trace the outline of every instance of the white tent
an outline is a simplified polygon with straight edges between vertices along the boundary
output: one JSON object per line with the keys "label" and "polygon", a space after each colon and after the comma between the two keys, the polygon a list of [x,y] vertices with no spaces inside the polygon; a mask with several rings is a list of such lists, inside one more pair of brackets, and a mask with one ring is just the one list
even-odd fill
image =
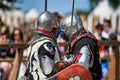
{"label": "white tent", "polygon": [[103,23],[103,20],[106,19],[110,19],[112,15],[113,11],[114,12],[110,5],[109,6],[108,0],[103,0],[100,2],[99,3],[96,7],[88,16],[88,30],[92,32],[93,23],[92,25],[93,21],[94,16],[95,17],[98,17],[99,18],[99,22],[102,23]]}
{"label": "white tent", "polygon": [[[120,34],[120,4],[113,14],[113,15],[112,18],[113,16],[112,22],[113,30],[115,33],[115,29],[117,29]],[[117,21],[118,18],[118,23]],[[116,22],[117,22],[117,23],[116,24]]]}
{"label": "white tent", "polygon": [[[19,24],[23,24],[24,22],[24,13],[23,12],[19,10],[14,9],[12,10],[7,10],[3,11],[2,16],[1,14],[2,20],[3,21],[9,26],[14,25],[12,26],[18,27]],[[19,18],[19,23],[17,22],[18,20]]]}
{"label": "white tent", "polygon": [[12,12],[13,16],[17,18],[23,18],[24,17],[24,13],[23,12],[19,10],[13,9]]}
{"label": "white tent", "polygon": [[4,11],[4,13],[3,18],[7,18],[4,20],[6,20],[6,24],[9,26],[12,25],[10,24],[14,22],[11,21],[12,14],[10,10],[8,10]]}
{"label": "white tent", "polygon": [[25,16],[25,18],[26,22],[30,22],[29,21],[37,19],[38,15],[39,15],[38,11],[34,8],[32,8]]}
{"label": "white tent", "polygon": [[[23,12],[19,10],[13,9],[11,13],[12,13],[12,16],[14,16],[13,23],[14,26],[20,26],[21,23],[21,26],[24,22],[24,13]],[[18,21],[19,21],[19,22],[18,23]]]}

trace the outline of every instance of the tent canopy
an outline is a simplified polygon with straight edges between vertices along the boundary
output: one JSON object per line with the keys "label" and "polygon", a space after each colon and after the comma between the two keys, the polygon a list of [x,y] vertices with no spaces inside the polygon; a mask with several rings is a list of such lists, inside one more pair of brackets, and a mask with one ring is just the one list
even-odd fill
{"label": "tent canopy", "polygon": [[[110,6],[108,0],[101,0],[101,2],[99,2],[99,3],[95,8],[88,16],[88,30],[92,32],[93,32],[93,26],[95,26],[95,25],[97,21],[95,22],[93,22],[93,20],[95,17],[98,18],[98,22],[103,23],[104,18],[105,19],[109,19],[113,16],[112,15],[114,12],[113,8]],[[93,24],[93,23],[94,23],[95,24]]]}
{"label": "tent canopy", "polygon": [[28,23],[30,19],[31,21],[33,18],[33,20],[37,18],[39,14],[37,10],[34,8],[32,8],[25,16],[26,23],[27,21]]}
{"label": "tent canopy", "polygon": [[[115,12],[115,14],[120,15],[120,5],[119,5]],[[114,15],[114,14],[113,13],[113,15]]]}
{"label": "tent canopy", "polygon": [[107,18],[111,18],[110,17],[114,11],[113,10],[111,6],[109,4],[108,0],[102,0],[98,5],[92,12],[91,14],[95,16],[103,17],[109,19]]}

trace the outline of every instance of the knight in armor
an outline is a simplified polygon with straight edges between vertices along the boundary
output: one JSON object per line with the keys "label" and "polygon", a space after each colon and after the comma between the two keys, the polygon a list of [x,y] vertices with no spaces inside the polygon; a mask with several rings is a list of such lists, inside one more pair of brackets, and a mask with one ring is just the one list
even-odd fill
{"label": "knight in armor", "polygon": [[[85,29],[79,16],[75,15],[73,15],[73,19],[72,16],[69,16],[64,19],[61,26],[63,33],[63,38],[67,40],[67,41],[69,40],[66,52],[66,57],[65,55],[64,59],[69,65],[75,63],[77,63],[83,66],[88,70],[89,70],[92,76],[92,80],[101,80],[101,77],[102,73],[100,60],[99,55],[99,49],[97,44],[97,40],[90,32]],[[71,24],[71,20],[72,22],[72,27]],[[72,18],[72,20],[70,19]]]}
{"label": "knight in armor", "polygon": [[26,78],[28,80],[48,80],[46,79],[54,74],[54,72],[53,67],[55,63],[61,60],[61,57],[59,53],[56,41],[56,39],[58,35],[58,24],[56,19],[50,12],[46,11],[45,11],[39,15],[37,19],[37,23],[36,21],[37,27],[35,29],[35,33],[33,37],[30,42],[30,44],[28,50],[28,64],[27,69],[25,75],[27,77],[23,77],[24,79]]}

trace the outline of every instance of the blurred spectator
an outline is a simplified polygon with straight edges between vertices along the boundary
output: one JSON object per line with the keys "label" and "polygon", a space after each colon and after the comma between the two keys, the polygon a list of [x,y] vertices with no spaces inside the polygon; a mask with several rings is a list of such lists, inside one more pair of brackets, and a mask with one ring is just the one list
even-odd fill
{"label": "blurred spectator", "polygon": [[14,32],[11,34],[11,40],[15,43],[20,43],[24,42],[23,37],[23,33],[21,29],[20,28],[16,28],[12,31]]}
{"label": "blurred spectator", "polygon": [[63,38],[59,37],[58,36],[57,43],[58,43],[60,52],[62,56],[65,54],[65,48],[66,42]]}
{"label": "blurred spectator", "polygon": [[113,33],[111,34],[110,35],[110,40],[117,40],[117,34]]}
{"label": "blurred spectator", "polygon": [[94,34],[97,39],[100,40],[105,39],[102,37],[103,25],[99,23],[95,26],[96,33],[95,31],[95,34]]}
{"label": "blurred spectator", "polygon": [[[103,45],[102,45],[100,46],[99,47],[99,51],[101,60],[102,72],[102,77],[104,77],[108,72],[109,68],[108,67],[108,61],[109,53],[108,49],[109,51],[108,47],[107,47]],[[95,36],[99,41],[104,40],[109,40],[107,39],[102,36],[103,29],[103,25],[99,23],[95,26],[96,31]]]}
{"label": "blurred spectator", "polygon": [[61,28],[59,28],[59,34],[57,40],[58,46],[59,44],[59,49],[61,53],[62,57],[65,53],[65,48],[66,42],[62,37],[62,33],[63,35]]}
{"label": "blurred spectator", "polygon": [[[17,43],[15,44],[20,43],[24,42],[23,39],[23,34],[21,29],[20,28],[16,28],[12,31],[14,32],[11,34],[11,43]],[[10,55],[8,55],[12,58],[16,57],[15,56],[16,50],[15,49],[11,49],[10,51]]]}
{"label": "blurred spectator", "polygon": [[54,12],[53,14],[57,19],[59,22],[57,23],[61,23],[60,22],[62,18],[62,17],[58,12]]}
{"label": "blurred spectator", "polygon": [[104,38],[109,39],[109,36],[112,32],[111,25],[111,21],[109,20],[104,20],[103,26],[103,30],[102,35]]}
{"label": "blurred spectator", "polygon": [[[113,46],[109,48],[110,52],[110,55],[117,55],[114,53],[116,52],[112,50],[115,49],[117,49],[118,46],[114,46],[116,45]],[[118,40],[117,35],[116,33],[112,33],[110,36],[110,40],[114,40],[117,41]],[[116,50],[116,51],[117,51],[118,50]],[[112,49],[112,48],[113,48],[113,49]]]}
{"label": "blurred spectator", "polygon": [[[1,33],[0,36],[0,44],[8,44],[9,42],[9,34],[3,33]],[[4,58],[9,56],[10,50],[5,50],[7,49],[3,50],[4,49],[0,50],[0,57]]]}
{"label": "blurred spectator", "polygon": [[[13,31],[12,35],[11,36],[11,42],[13,43],[17,43],[15,44],[19,43],[23,43],[24,42],[23,37],[24,37],[23,34],[22,30],[19,28],[15,28]],[[23,75],[26,69],[26,67],[25,63],[22,62],[20,65],[19,76],[18,74],[18,79]],[[16,50],[17,49],[11,49],[11,57],[15,57],[15,59],[17,59],[15,56]],[[13,65],[14,68],[15,66],[16,61]],[[24,53],[23,52],[23,54],[24,54]],[[15,60],[14,59],[14,61],[15,61]]]}
{"label": "blurred spectator", "polygon": [[[7,80],[9,74],[12,68],[12,64],[7,62],[1,62],[0,65],[0,76],[1,76],[0,80],[1,80],[2,77],[2,80]],[[7,34],[8,32],[6,34],[6,30],[5,32],[0,34],[0,44],[8,44],[9,42],[9,34]],[[9,56],[10,50],[0,50],[0,57],[4,58]]]}
{"label": "blurred spectator", "polygon": [[27,31],[27,35],[25,41],[28,42],[32,39],[34,32],[33,30],[29,29],[29,31]]}
{"label": "blurred spectator", "polygon": [[[61,53],[61,55],[64,55],[65,51],[64,53],[65,49],[65,46],[66,42],[65,41],[62,37],[62,32],[60,27],[59,29],[59,35],[57,39],[57,42],[59,46],[59,49]],[[53,14],[56,18],[58,21],[58,25],[59,25],[62,18],[62,17],[58,12],[54,12]]]}
{"label": "blurred spectator", "polygon": [[[12,69],[12,64],[7,62],[2,62],[1,61],[0,66],[2,70],[2,74],[0,75],[2,75],[2,79],[0,79],[1,80],[8,80],[8,77]],[[0,73],[1,73],[1,72],[0,71]]]}
{"label": "blurred spectator", "polygon": [[[0,40],[0,44],[8,44],[10,40],[9,29],[9,27],[5,26],[3,27],[1,27]],[[7,49],[3,50],[4,49],[0,50],[0,57],[4,58],[9,56],[10,50],[5,50]]]}

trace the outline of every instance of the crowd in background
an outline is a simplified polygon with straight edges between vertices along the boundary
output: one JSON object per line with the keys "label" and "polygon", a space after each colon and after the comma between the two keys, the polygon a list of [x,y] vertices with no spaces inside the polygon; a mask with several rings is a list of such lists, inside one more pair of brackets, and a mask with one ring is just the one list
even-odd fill
{"label": "crowd in background", "polygon": [[[9,26],[3,22],[2,21],[0,17],[0,45],[3,44],[7,44],[12,43],[10,44],[15,43],[19,43],[28,42],[31,38],[33,34],[33,30],[32,30],[28,28],[29,30],[26,31],[23,27]],[[7,79],[13,67],[13,63],[9,62],[0,62],[0,80],[2,75],[3,76],[5,77],[2,77],[2,80],[7,80],[6,77]],[[17,50],[12,48],[7,50],[5,49],[6,50],[2,49],[2,51],[0,48],[0,58],[4,58],[2,59],[7,58],[15,58],[16,51]]]}
{"label": "crowd in background", "polygon": [[[0,44],[18,43],[29,42],[29,41],[32,37],[33,36],[34,22],[30,24],[26,25],[28,24],[21,25],[23,26],[21,27],[12,27],[13,29],[12,28],[11,30],[11,26],[8,26],[0,20]],[[116,39],[117,41],[117,36],[116,34],[112,32],[111,23],[111,21],[109,20],[104,20],[104,23],[102,24],[98,23],[95,27],[96,32],[94,33],[95,37],[100,41],[103,40]],[[103,74],[102,75],[103,77],[108,73],[109,69],[108,63],[109,59],[109,46],[105,46],[101,45],[103,46],[99,46],[99,49],[100,57],[102,61],[102,70]],[[6,58],[8,57],[13,58],[15,57],[16,49],[12,49],[12,48],[8,50],[0,50],[0,58]],[[1,62],[0,65],[0,71],[2,72],[4,70],[6,74],[3,76],[8,76],[11,70],[12,70],[12,66],[13,66],[11,63],[7,62]],[[65,41],[60,37],[62,36],[59,36],[58,41],[58,43],[64,43],[65,45]],[[64,53],[65,46],[64,48],[64,46],[60,46],[59,48],[62,54],[63,53]],[[60,16],[56,13],[53,14],[59,19],[61,19],[61,16]],[[27,29],[26,27],[27,26]]]}
{"label": "crowd in background", "polygon": [[[94,36],[95,34],[95,36],[99,41],[104,40],[117,40],[117,34],[112,32],[111,23],[111,21],[109,20],[104,20],[104,23],[102,24],[98,23],[95,27],[96,32],[95,32]],[[99,51],[101,60],[102,72],[102,77],[104,77],[108,74],[109,68],[109,63],[110,59],[109,58],[110,54],[109,50],[109,46],[106,46],[103,45],[99,46]]]}
{"label": "crowd in background", "polygon": [[[0,45],[2,44],[17,43],[28,43],[32,37],[34,33],[35,24],[35,20],[30,20],[30,22],[24,22],[24,24],[20,24],[20,22],[19,17],[17,21],[19,25],[15,26],[11,25],[7,25],[6,21],[2,20],[0,16]],[[13,67],[13,63],[7,62],[0,62],[0,80],[2,75],[3,77],[4,75],[4,79],[2,80],[6,80],[6,77],[7,79]],[[0,49],[0,58],[4,59],[5,58],[15,58],[16,50],[17,49],[10,48],[12,49],[5,50],[1,49],[3,50]],[[20,67],[21,71],[20,69],[19,74],[23,73],[22,72],[22,71],[24,72],[25,70],[23,71],[23,68],[24,70],[26,66],[26,64],[21,63],[23,64],[19,65],[23,67],[22,68]],[[59,14],[55,12],[56,13],[52,13],[59,19],[61,19],[61,15],[60,17]],[[58,42],[60,41],[61,43],[61,40],[58,40]],[[1,75],[3,71],[3,73],[5,74]],[[60,50],[63,51],[63,50],[64,49]],[[18,76],[19,77],[22,75]],[[10,22],[12,22],[11,20]]]}

